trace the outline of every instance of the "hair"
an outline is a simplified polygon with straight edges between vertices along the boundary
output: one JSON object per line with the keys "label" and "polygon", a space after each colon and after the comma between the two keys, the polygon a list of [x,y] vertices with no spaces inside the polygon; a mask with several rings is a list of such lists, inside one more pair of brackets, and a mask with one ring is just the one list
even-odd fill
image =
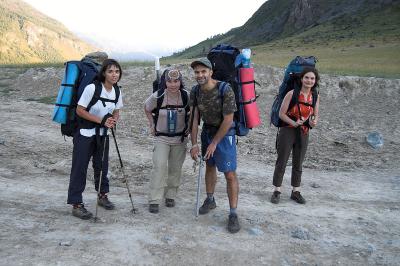
{"label": "hair", "polygon": [[310,72],[314,73],[315,77],[315,83],[313,87],[312,86],[312,90],[317,89],[315,88],[319,87],[319,83],[320,77],[317,69],[315,68],[309,67],[305,67],[302,72],[301,72],[299,76],[301,80],[305,75],[306,74]]}
{"label": "hair", "polygon": [[112,66],[114,66],[118,68],[120,72],[120,75],[118,80],[119,82],[122,76],[122,69],[120,65],[116,60],[112,59],[107,59],[105,60],[104,60],[100,70],[98,74],[98,79],[100,82],[104,82],[105,80],[105,74],[104,74],[108,68],[109,69]]}

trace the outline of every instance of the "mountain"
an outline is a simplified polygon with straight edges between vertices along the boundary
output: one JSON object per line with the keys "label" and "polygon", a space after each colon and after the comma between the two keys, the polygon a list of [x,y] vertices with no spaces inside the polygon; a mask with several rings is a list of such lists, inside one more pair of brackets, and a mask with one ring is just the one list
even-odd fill
{"label": "mountain", "polygon": [[329,43],[338,43],[344,40],[361,42],[378,39],[383,42],[400,42],[400,30],[398,26],[400,21],[400,0],[275,0],[269,0],[263,4],[243,26],[232,29],[226,33],[212,37],[173,55],[176,58],[191,58],[204,55],[210,48],[219,43],[228,43],[240,47],[270,44],[276,44],[280,47],[307,46],[323,46]]}
{"label": "mountain", "polygon": [[78,38],[63,25],[57,21],[43,14],[24,2],[19,0],[0,0],[0,64],[40,63],[49,62],[62,62],[66,60],[80,58],[85,54],[95,49],[94,47],[84,42]]}

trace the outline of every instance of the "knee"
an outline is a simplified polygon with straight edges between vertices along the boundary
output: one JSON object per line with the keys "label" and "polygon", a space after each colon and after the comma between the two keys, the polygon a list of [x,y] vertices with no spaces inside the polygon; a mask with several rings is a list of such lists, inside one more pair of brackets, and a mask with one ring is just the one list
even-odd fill
{"label": "knee", "polygon": [[225,177],[227,181],[228,182],[237,182],[237,177],[235,172],[233,171],[225,173]]}

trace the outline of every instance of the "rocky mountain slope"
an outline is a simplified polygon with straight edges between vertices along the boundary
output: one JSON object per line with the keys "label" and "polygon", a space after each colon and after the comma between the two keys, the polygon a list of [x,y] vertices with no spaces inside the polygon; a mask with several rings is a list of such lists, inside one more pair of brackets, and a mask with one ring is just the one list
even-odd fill
{"label": "rocky mountain slope", "polygon": [[21,0],[0,0],[0,64],[38,63],[49,62],[62,62],[68,59],[81,57],[88,52],[95,50],[92,46],[79,39],[64,26],[57,21],[46,16]]}

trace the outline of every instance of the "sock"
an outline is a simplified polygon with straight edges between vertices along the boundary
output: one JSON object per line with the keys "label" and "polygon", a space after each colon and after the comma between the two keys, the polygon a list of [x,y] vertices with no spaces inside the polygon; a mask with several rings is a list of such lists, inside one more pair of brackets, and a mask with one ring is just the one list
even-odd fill
{"label": "sock", "polygon": [[236,215],[236,209],[238,208],[230,208],[230,212],[231,216],[232,214]]}
{"label": "sock", "polygon": [[207,193],[207,198],[208,200],[213,201],[214,200],[213,193]]}

